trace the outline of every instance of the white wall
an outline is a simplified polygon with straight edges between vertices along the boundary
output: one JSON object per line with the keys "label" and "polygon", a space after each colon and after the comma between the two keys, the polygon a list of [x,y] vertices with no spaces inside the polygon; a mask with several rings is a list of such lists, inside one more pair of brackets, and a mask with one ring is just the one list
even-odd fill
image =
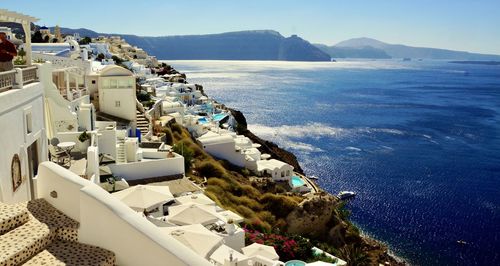
{"label": "white wall", "polygon": [[158,177],[173,175],[183,174],[185,173],[184,164],[184,157],[183,157],[175,153],[176,157],[174,158],[169,158],[153,160],[144,160],[139,162],[135,162],[119,164],[109,164],[108,166],[111,170],[114,176],[124,177],[127,180],[138,180],[147,178]]}
{"label": "white wall", "polygon": [[[27,158],[27,148],[33,143],[38,140],[38,152],[39,162],[47,160],[47,140],[45,135],[44,122],[44,113],[43,86],[41,83],[32,83],[21,89],[14,89],[0,93],[0,124],[2,127],[0,130],[0,201],[8,203],[12,203],[26,201],[30,198],[29,175],[29,166]],[[11,176],[11,165],[14,154],[19,154],[21,165],[21,174],[24,180],[18,189],[14,192]],[[31,113],[32,128],[31,133],[27,133],[25,117],[27,113]]]}
{"label": "white wall", "polygon": [[235,150],[235,146],[234,142],[226,142],[228,143],[205,144],[202,143],[204,150],[213,156],[217,158],[226,160],[237,166],[241,167],[245,167],[245,155],[240,152]]}
{"label": "white wall", "polygon": [[[37,182],[38,188],[38,195],[66,214],[80,223],[79,234],[79,241],[88,244],[104,248],[115,253],[118,265],[210,265],[209,263],[191,250],[166,234],[162,234],[161,230],[94,183],[90,182],[51,162],[46,162],[40,165],[40,170]],[[51,198],[50,191],[57,191],[57,198]]]}
{"label": "white wall", "polygon": [[[84,142],[84,143],[80,142],[78,138],[83,132],[84,131],[80,132],[58,132],[55,137],[59,139],[60,142],[74,142],[75,146],[72,150],[72,152],[81,152],[86,153],[89,146],[89,141]],[[91,132],[87,132],[88,135]]]}
{"label": "white wall", "polygon": [[98,145],[100,153],[109,154],[114,158],[116,158],[116,139],[117,132],[115,129],[109,130],[104,130],[106,129],[102,130],[99,130],[98,133],[99,134],[98,139]]}
{"label": "white wall", "polygon": [[[56,208],[64,213],[71,218],[77,221],[80,221],[80,200],[78,196],[80,189],[87,185],[89,181],[80,177],[66,169],[51,162],[45,162],[40,164],[37,179],[37,185],[38,197],[44,199]],[[52,197],[50,194],[54,190],[57,194],[57,198]]]}
{"label": "white wall", "polygon": [[[132,76],[113,76],[109,77],[99,77],[98,91],[99,95],[99,107],[100,111],[121,118],[132,121],[136,121],[136,103],[135,78]],[[115,84],[116,81],[116,88],[113,88],[113,85],[106,85],[109,84]],[[127,84],[126,87],[121,87],[120,84]]]}
{"label": "white wall", "polygon": [[81,205],[81,221],[79,231],[79,240],[84,243],[101,247],[114,252],[116,256],[118,265],[152,265],[211,265],[205,260],[167,234],[162,232],[154,225],[146,219],[100,188],[85,187],[80,195]]}

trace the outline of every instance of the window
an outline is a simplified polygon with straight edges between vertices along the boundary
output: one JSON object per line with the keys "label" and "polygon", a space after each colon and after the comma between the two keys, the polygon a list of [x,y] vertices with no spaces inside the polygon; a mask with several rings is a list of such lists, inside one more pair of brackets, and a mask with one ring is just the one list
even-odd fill
{"label": "window", "polygon": [[111,79],[110,82],[110,88],[117,88],[117,80],[115,79]]}
{"label": "window", "polygon": [[120,81],[119,79],[119,87],[121,88],[125,88],[129,87],[128,82],[129,81],[121,79]]}
{"label": "window", "polygon": [[120,107],[120,101],[115,101],[115,107]]}
{"label": "window", "polygon": [[96,80],[92,80],[92,84],[96,84]]}
{"label": "window", "polygon": [[110,88],[110,80],[106,79],[104,79],[102,83],[103,88],[107,88],[106,89]]}
{"label": "window", "polygon": [[281,172],[281,177],[285,177],[285,172]]}
{"label": "window", "polygon": [[27,112],[25,114],[26,131],[26,134],[28,134],[32,133],[33,130],[32,125],[32,115],[31,110],[27,110]]}

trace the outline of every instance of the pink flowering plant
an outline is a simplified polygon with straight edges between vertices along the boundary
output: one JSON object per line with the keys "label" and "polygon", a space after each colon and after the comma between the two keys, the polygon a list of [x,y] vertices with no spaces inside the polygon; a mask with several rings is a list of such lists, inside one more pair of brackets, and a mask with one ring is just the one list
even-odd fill
{"label": "pink flowering plant", "polygon": [[280,257],[280,260],[285,261],[295,259],[299,259],[304,260],[312,256],[312,252],[311,250],[312,246],[307,239],[299,236],[291,236],[285,235],[281,233],[263,233],[257,230],[249,229],[245,227],[244,229],[246,233],[245,238],[247,244],[256,243],[273,246]]}

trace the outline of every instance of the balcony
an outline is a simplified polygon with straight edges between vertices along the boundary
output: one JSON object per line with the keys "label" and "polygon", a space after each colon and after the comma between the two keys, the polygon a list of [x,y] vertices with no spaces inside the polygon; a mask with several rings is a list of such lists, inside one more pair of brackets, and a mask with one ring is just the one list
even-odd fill
{"label": "balcony", "polygon": [[21,89],[25,85],[39,81],[38,68],[37,66],[30,66],[23,68],[16,68],[12,70],[8,71],[0,72],[0,93],[8,91],[12,89]]}

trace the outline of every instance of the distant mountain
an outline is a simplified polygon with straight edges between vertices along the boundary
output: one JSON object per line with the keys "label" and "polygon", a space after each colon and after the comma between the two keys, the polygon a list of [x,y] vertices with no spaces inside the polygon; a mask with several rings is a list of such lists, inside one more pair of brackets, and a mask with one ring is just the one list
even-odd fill
{"label": "distant mountain", "polygon": [[348,47],[328,46],[320,44],[315,44],[316,47],[325,52],[331,56],[335,58],[356,58],[379,59],[390,59],[391,57],[384,50],[372,47],[373,46],[353,47]]}
{"label": "distant mountain", "polygon": [[383,52],[390,57],[395,58],[435,59],[458,60],[477,60],[481,61],[486,60],[500,60],[500,55],[482,54],[442,49],[417,47],[395,44],[390,44],[369,38],[354,38],[339,43],[333,46],[316,45],[321,49],[326,52],[334,58],[360,58],[360,54],[365,58],[385,58],[381,52]]}
{"label": "distant mountain", "polygon": [[155,56],[160,59],[181,60],[272,60],[297,61],[330,61],[330,56],[316,47],[296,35],[286,38],[276,31],[266,30],[233,32],[217,34],[151,37],[132,35],[98,33],[87,29],[75,29],[61,28],[62,34],[72,34],[76,32],[81,36],[96,37],[100,35],[108,36],[111,35],[119,35],[132,45],[140,47],[150,54]]}

